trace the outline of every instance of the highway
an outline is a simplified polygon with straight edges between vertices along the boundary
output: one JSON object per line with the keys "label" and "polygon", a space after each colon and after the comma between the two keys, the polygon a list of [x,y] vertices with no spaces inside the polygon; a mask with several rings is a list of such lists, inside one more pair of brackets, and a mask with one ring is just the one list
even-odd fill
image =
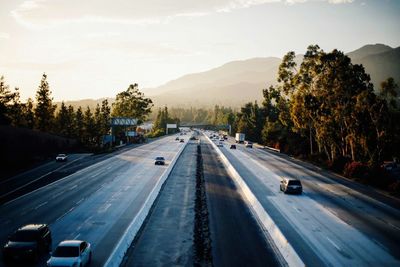
{"label": "highway", "polygon": [[[128,228],[137,216],[172,161],[176,163],[126,256],[122,266],[194,265],[193,228],[196,223],[194,213],[196,185],[196,141],[188,141],[191,134],[180,136],[186,140],[183,144],[175,140],[176,135],[164,137],[147,144],[135,147],[109,156],[62,178],[4,204],[0,205],[0,243],[4,244],[8,236],[18,227],[30,223],[45,223],[50,225],[53,238],[53,248],[61,241],[67,239],[79,239],[89,241],[93,249],[93,261],[91,266],[104,266]],[[219,149],[239,174],[306,266],[400,266],[400,251],[397,244],[400,239],[400,201],[384,195],[372,189],[284,155],[259,148],[247,148],[238,144],[236,150],[228,148],[235,141],[231,138]],[[213,266],[281,266],[282,257],[255,215],[237,188],[214,148],[202,137],[201,149],[203,157],[203,167],[211,244]],[[304,190],[303,195],[286,195],[279,191],[279,184],[282,176],[301,178]],[[74,155],[71,159],[71,165],[57,165],[53,162],[37,168],[36,173],[74,168],[74,162],[85,161],[86,155]],[[167,165],[163,166],[154,166],[154,158],[158,156],[165,156]],[[44,257],[36,266],[43,266],[48,257]]]}
{"label": "highway", "polygon": [[128,252],[121,266],[193,266],[193,238],[195,194],[196,182],[196,161],[197,141],[191,141],[183,151],[158,197],[149,216]]}
{"label": "highway", "polygon": [[[324,171],[312,170],[307,166],[289,158],[273,152],[255,148],[246,148],[242,145],[237,145],[237,150],[229,149],[229,144],[235,142],[231,139],[220,149],[242,177],[287,239],[307,266],[399,266],[400,252],[398,248],[398,240],[400,240],[400,214],[399,210],[372,197],[376,192],[370,196],[365,195],[364,191],[372,191],[360,185],[347,186],[356,183],[348,181],[338,182],[338,178],[334,179]],[[304,191],[303,195],[287,195],[280,192],[279,185],[282,176],[296,177],[302,180]],[[389,202],[397,202],[391,198]]]}
{"label": "highway", "polygon": [[204,177],[206,184],[206,189],[208,204],[212,249],[213,265],[216,266],[281,266],[281,262],[276,255],[276,249],[271,241],[265,237],[257,221],[253,216],[229,175],[218,157],[218,155],[205,138],[203,138],[202,146],[202,150],[204,162]]}
{"label": "highway", "polygon": [[[152,211],[139,234],[129,250],[122,266],[126,267],[137,266],[196,266],[194,258],[194,246],[193,231],[195,223],[194,206],[196,187],[196,153],[197,141],[191,142],[185,149],[178,160],[156,202]],[[203,164],[206,195],[209,217],[209,224],[212,252],[212,266],[281,266],[275,255],[275,251],[272,244],[266,240],[256,220],[252,215],[223,166],[219,161],[217,154],[205,138],[201,138],[201,149],[203,157]]]}
{"label": "highway", "polygon": [[[4,244],[8,236],[18,227],[30,223],[46,223],[50,225],[53,238],[53,248],[61,241],[67,239],[80,239],[88,241],[92,244],[93,252],[93,259],[92,266],[102,266],[123,234],[125,230],[142,206],[144,202],[156,183],[178,152],[186,143],[180,143],[174,140],[176,136],[169,136],[127,151],[90,166],[55,182],[0,206],[0,243]],[[154,160],[155,156],[165,156],[167,166],[154,166]],[[42,267],[46,259],[42,259],[37,265]],[[184,139],[188,140],[188,136],[183,136]]]}

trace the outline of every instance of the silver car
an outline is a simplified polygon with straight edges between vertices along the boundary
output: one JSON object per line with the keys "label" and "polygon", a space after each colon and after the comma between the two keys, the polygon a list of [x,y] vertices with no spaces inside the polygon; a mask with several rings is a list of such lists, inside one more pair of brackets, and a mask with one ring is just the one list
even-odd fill
{"label": "silver car", "polygon": [[88,266],[92,259],[92,255],[91,246],[89,242],[78,240],[67,240],[60,243],[52,254],[50,259],[47,262],[47,266],[51,267],[55,266],[76,267],[81,267]]}

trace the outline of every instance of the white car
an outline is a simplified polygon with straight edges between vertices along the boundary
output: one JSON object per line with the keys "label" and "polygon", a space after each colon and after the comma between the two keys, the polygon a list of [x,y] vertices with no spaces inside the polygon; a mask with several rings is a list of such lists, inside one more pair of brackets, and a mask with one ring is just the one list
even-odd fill
{"label": "white car", "polygon": [[76,267],[82,267],[87,266],[90,264],[92,257],[91,246],[89,242],[78,240],[67,240],[59,243],[59,244],[55,250],[52,254],[50,259],[47,262],[47,266],[51,267],[55,266]]}
{"label": "white car", "polygon": [[68,156],[65,154],[58,154],[56,158],[56,161],[62,161],[60,162],[67,161]]}

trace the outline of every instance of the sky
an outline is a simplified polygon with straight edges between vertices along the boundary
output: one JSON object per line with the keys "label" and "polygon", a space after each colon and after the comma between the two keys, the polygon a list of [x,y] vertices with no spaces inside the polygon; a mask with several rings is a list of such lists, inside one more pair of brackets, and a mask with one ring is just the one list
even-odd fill
{"label": "sky", "polygon": [[151,89],[186,74],[208,70],[234,60],[272,56],[281,58],[288,50],[303,54],[309,44],[317,44],[326,51],[337,48],[347,53],[367,44],[381,43],[394,47],[400,46],[400,0],[170,0],[28,0],[0,0],[0,75],[4,76],[7,84],[20,89],[22,100],[34,97],[43,73],[47,74],[54,101],[111,97],[128,88],[129,84],[138,83],[140,88],[151,96]]}

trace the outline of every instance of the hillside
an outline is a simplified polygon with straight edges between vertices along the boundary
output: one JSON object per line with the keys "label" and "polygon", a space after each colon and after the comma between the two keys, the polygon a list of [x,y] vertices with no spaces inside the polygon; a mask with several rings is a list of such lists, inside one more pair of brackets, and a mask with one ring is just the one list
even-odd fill
{"label": "hillside", "polygon": [[[163,105],[188,107],[193,106],[209,107],[216,104],[228,106],[239,106],[249,101],[262,100],[262,89],[270,86],[276,83],[276,76],[281,59],[273,57],[266,58],[257,58],[231,62],[205,72],[190,74],[169,82],[159,87],[146,90],[146,93],[151,96],[156,106],[163,106]],[[394,49],[386,45],[380,44],[367,45],[360,48],[347,54],[354,63],[363,64],[366,70],[370,75],[375,88],[379,88],[381,82],[389,77],[393,77],[400,84],[400,47]],[[297,56],[297,63],[301,62],[302,56]]]}
{"label": "hillside", "polygon": [[[212,107],[217,104],[227,106],[238,107],[249,101],[262,100],[262,89],[270,86],[276,83],[276,76],[281,59],[274,57],[269,57],[265,58],[256,58],[245,60],[233,61],[208,71],[185,75],[158,87],[143,89],[144,94],[151,98],[156,106],[195,107]],[[398,84],[400,84],[400,47],[394,48],[381,44],[367,45],[346,54],[351,58],[353,63],[362,64],[370,75],[376,89],[378,89],[381,82],[389,77],[393,77]],[[65,104],[71,104],[75,107],[80,106],[84,107],[89,106],[93,109],[97,103],[101,103],[103,99],[93,100],[87,99],[78,101],[69,101]],[[299,64],[302,59],[302,55],[298,55],[296,60]],[[108,100],[110,104],[114,101],[110,98]]]}
{"label": "hillside", "polygon": [[365,67],[366,72],[371,75],[371,79],[375,87],[375,88],[379,88],[381,82],[389,77],[393,77],[398,84],[400,84],[400,47],[396,47],[398,48],[387,50],[386,48],[384,52],[373,54],[368,54],[362,57],[358,57],[354,58],[348,53],[354,63],[361,64]]}
{"label": "hillside", "polygon": [[369,44],[370,45],[366,45],[360,48],[346,54],[354,61],[357,61],[368,56],[382,53],[390,51],[394,49],[389,46],[382,44],[373,44],[375,45]]}

